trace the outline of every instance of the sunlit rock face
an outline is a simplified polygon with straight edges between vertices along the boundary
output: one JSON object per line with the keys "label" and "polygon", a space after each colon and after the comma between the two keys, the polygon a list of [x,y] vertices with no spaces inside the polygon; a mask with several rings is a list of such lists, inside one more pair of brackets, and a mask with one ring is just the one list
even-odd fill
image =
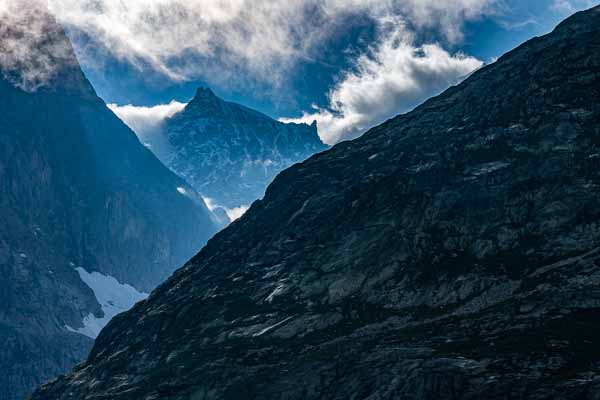
{"label": "sunlit rock face", "polygon": [[234,219],[255,200],[263,197],[266,187],[280,171],[327,148],[319,138],[316,125],[296,124],[285,124],[274,120],[263,114],[240,105],[219,99],[209,88],[199,88],[193,100],[182,111],[167,119],[163,125],[160,133],[145,138],[150,147],[167,166],[185,179],[217,208],[226,210],[230,219]]}
{"label": "sunlit rock face", "polygon": [[73,372],[36,391],[33,400],[99,399],[406,399],[595,399],[599,394],[600,282],[600,7],[571,17],[549,35],[531,40],[410,113],[396,117],[352,142],[345,142],[279,174],[261,202],[255,202],[245,215],[214,237],[203,250],[141,304],[119,316],[100,334],[88,360]]}
{"label": "sunlit rock face", "polygon": [[[80,70],[69,41],[51,16],[38,9],[28,7],[24,2],[22,9],[0,7],[0,277],[0,400],[21,399],[36,386],[66,370],[85,357],[93,341],[81,331],[91,319],[103,320],[105,313],[93,289],[82,280],[78,270],[110,276],[120,285],[127,285],[139,292],[148,292],[200,249],[217,228],[210,213],[194,189],[166,168],[104,104]],[[185,188],[187,196],[177,191],[179,187]]]}

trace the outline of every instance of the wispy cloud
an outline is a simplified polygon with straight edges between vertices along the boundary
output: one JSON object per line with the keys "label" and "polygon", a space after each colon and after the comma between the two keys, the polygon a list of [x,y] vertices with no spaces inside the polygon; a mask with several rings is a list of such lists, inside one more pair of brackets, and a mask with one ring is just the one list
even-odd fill
{"label": "wispy cloud", "polygon": [[0,71],[5,79],[9,79],[16,86],[27,91],[34,91],[51,81],[61,70],[75,66],[77,62],[70,43],[63,34],[62,29],[48,13],[43,3],[38,0],[1,0],[0,5]]}
{"label": "wispy cloud", "polygon": [[[451,44],[462,41],[464,22],[485,16],[497,15],[505,10],[506,0],[277,0],[266,2],[247,0],[1,0],[0,5],[0,66],[5,70],[19,70],[27,85],[35,88],[55,72],[53,60],[48,55],[32,57],[30,50],[39,48],[40,34],[45,28],[30,18],[38,14],[39,4],[47,5],[54,16],[69,29],[92,41],[78,43],[78,53],[88,67],[101,66],[105,52],[142,70],[151,70],[173,80],[200,79],[213,84],[226,86],[241,81],[251,81],[275,87],[288,80],[290,71],[300,62],[312,59],[332,35],[354,16],[365,16],[380,26],[392,19],[402,22],[405,32],[435,34],[442,43]],[[553,9],[566,13],[594,5],[593,0],[553,0]],[[28,36],[29,44],[23,47],[23,39],[13,32],[17,26]],[[415,47],[421,47],[423,43],[415,43]]]}
{"label": "wispy cloud", "polygon": [[[288,78],[290,70],[299,62],[310,58],[343,21],[354,16],[364,16],[373,21],[379,33],[370,49],[355,60],[353,69],[340,74],[340,80],[329,92],[330,104],[310,115],[304,115],[300,120],[307,121],[313,118],[319,122],[323,138],[328,144],[352,136],[378,122],[399,112],[409,109],[426,97],[444,88],[480,65],[478,60],[459,54],[449,54],[440,43],[420,44],[415,38],[422,32],[435,31],[442,42],[452,44],[462,41],[464,22],[495,13],[498,0],[315,0],[282,0],[265,3],[247,0],[75,0],[47,0],[49,8],[62,24],[86,35],[115,57],[141,69],[149,68],[173,80],[201,79],[217,85],[226,85],[239,79],[259,81],[275,87]],[[110,106],[135,130],[141,132],[150,130],[165,117],[161,113],[178,108],[178,104],[173,103],[167,107],[143,108]],[[78,52],[88,64],[96,64],[99,60],[89,59],[85,47]]]}
{"label": "wispy cloud", "polygon": [[[200,78],[221,84],[234,77],[244,77],[276,85],[286,78],[286,74],[300,60],[309,58],[344,21],[351,16],[362,15],[371,18],[377,23],[392,16],[407,23],[411,30],[436,30],[450,42],[461,41],[463,21],[494,12],[494,4],[499,0],[448,0],[443,2],[431,0],[283,0],[264,2],[247,0],[47,0],[51,10],[63,24],[84,33],[107,49],[111,55],[142,69],[148,66],[172,79],[179,80]],[[80,56],[86,57],[85,49],[80,49]]]}
{"label": "wispy cloud", "polygon": [[483,64],[480,60],[461,54],[451,54],[437,44],[414,45],[410,32],[406,31],[402,24],[395,21],[383,40],[366,54],[361,55],[356,61],[355,68],[345,73],[342,79],[329,93],[329,106],[323,109],[316,107],[314,113],[306,113],[300,118],[282,118],[283,122],[299,122],[310,123],[315,119],[318,123],[320,135],[324,142],[333,144],[341,140],[356,137],[367,129],[393,116],[411,109],[427,98],[456,83]]}
{"label": "wispy cloud", "polygon": [[[78,32],[93,43],[79,43],[78,54],[89,67],[103,62],[93,57],[106,56],[103,51],[142,70],[148,68],[172,80],[202,79],[210,83],[225,84],[241,79],[262,82],[275,87],[288,78],[288,73],[300,61],[310,59],[336,30],[351,17],[359,15],[368,17],[377,24],[392,17],[402,21],[413,30],[436,30],[450,43],[458,41],[462,38],[463,21],[493,12],[495,0],[449,0],[442,2],[431,0],[276,0],[268,2],[258,2],[251,0],[3,0],[0,4],[2,19],[3,66],[24,71],[23,75],[38,74],[40,79],[28,78],[32,82],[43,81],[44,74],[52,74],[52,62],[46,58],[31,57],[30,49],[36,49],[43,28],[29,18],[39,13],[40,5],[45,4],[58,21],[73,32]],[[8,32],[16,26],[25,27],[33,44],[25,49]]]}
{"label": "wispy cloud", "polygon": [[302,56],[321,34],[323,26],[321,21],[311,19],[312,10],[308,2],[297,0],[266,2],[234,0],[49,0],[50,9],[65,25],[84,32],[99,42],[114,56],[140,68],[148,66],[174,80],[181,80],[215,75],[214,79],[226,79],[239,72],[263,77],[270,76],[276,78]]}

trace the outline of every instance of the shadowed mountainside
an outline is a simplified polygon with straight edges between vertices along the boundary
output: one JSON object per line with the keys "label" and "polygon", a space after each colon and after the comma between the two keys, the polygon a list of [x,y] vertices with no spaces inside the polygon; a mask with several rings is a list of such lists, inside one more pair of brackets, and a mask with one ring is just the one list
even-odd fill
{"label": "shadowed mountainside", "polygon": [[[92,339],[75,332],[85,325],[85,319],[102,318],[103,311],[93,291],[80,278],[77,267],[111,276],[142,291],[150,291],[199,250],[216,230],[211,214],[191,187],[167,169],[105,105],[81,72],[69,40],[54,19],[43,10],[23,9],[20,22],[6,26],[4,18],[0,22],[0,48],[3,52],[0,76],[0,277],[0,400],[22,399],[39,384],[67,370],[86,356],[92,344]],[[16,47],[20,50],[14,54],[9,52]]]}
{"label": "shadowed mountainside", "polygon": [[70,374],[45,385],[34,394],[33,400],[134,399],[206,400],[211,399],[478,399],[482,398],[597,399],[600,392],[600,268],[600,11],[598,7],[569,18],[551,34],[531,40],[410,113],[396,117],[351,142],[345,142],[281,173],[260,200],[240,219],[215,236],[201,252],[134,309],[113,319],[101,334],[87,360]]}

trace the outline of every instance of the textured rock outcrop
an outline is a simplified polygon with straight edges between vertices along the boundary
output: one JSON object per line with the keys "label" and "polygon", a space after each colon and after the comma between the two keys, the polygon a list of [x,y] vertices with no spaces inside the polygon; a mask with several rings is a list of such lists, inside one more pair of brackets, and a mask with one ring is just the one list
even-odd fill
{"label": "textured rock outcrop", "polygon": [[341,144],[281,173],[260,200],[240,219],[215,236],[199,254],[132,310],[113,319],[100,335],[87,361],[34,393],[33,400],[100,399],[445,399],[598,399],[600,391],[600,168],[600,7],[570,17],[551,34],[531,40],[410,113],[396,117],[354,141]]}
{"label": "textured rock outcrop", "polygon": [[[86,356],[92,344],[92,339],[70,331],[83,327],[83,318],[91,315],[102,317],[102,310],[92,291],[80,278],[75,268],[80,267],[112,276],[143,291],[149,291],[194,254],[216,230],[210,213],[191,187],[161,164],[137,139],[135,135],[99,99],[81,71],[68,39],[54,19],[42,10],[13,10],[22,23],[7,25],[8,19],[0,18],[0,47],[2,51],[0,74],[0,400],[22,399],[38,385],[67,370]],[[177,188],[185,189],[188,195],[181,194]]]}
{"label": "textured rock outcrop", "polygon": [[314,154],[327,148],[319,138],[316,125],[294,124],[286,124],[276,121],[265,115],[235,103],[227,102],[219,98],[209,88],[199,88],[193,100],[183,110],[167,120],[161,130],[161,134],[149,135],[147,139],[152,149],[166,165],[186,180],[205,196],[212,199],[216,205],[232,209],[237,207],[250,205],[253,201],[262,197],[267,186],[279,172],[297,162],[302,161]]}

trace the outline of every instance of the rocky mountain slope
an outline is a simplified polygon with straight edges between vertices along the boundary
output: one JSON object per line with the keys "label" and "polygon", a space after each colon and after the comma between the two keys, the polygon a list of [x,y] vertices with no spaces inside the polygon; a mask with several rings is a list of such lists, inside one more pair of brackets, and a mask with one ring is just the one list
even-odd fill
{"label": "rocky mountain slope", "polygon": [[[0,22],[0,199],[0,400],[22,399],[39,384],[67,370],[88,354],[94,334],[108,304],[99,304],[100,287],[89,282],[107,282],[132,292],[118,306],[125,307],[164,280],[175,269],[196,253],[216,229],[210,213],[191,187],[165,167],[99,99],[81,71],[68,39],[56,21],[43,10],[28,8],[16,11],[15,19],[8,24],[5,14]],[[81,278],[89,272],[102,279],[86,282]],[[106,303],[119,299],[119,292],[104,298]],[[87,325],[96,323],[95,331]]]}
{"label": "rocky mountain slope", "polygon": [[396,117],[354,141],[341,144],[281,173],[260,200],[240,219],[215,236],[199,254],[132,310],[113,319],[100,335],[88,359],[69,374],[37,390],[33,400],[100,399],[425,399],[599,399],[600,385],[600,6],[569,18],[547,36],[531,40],[410,113]]}
{"label": "rocky mountain slope", "polygon": [[319,139],[316,125],[294,124],[286,124],[276,121],[265,115],[235,103],[227,102],[219,98],[209,88],[199,88],[193,100],[183,110],[167,120],[161,130],[162,134],[150,135],[143,140],[149,142],[150,147],[164,163],[194,186],[196,190],[212,200],[226,210],[249,205],[255,200],[262,197],[267,186],[279,172],[297,162],[302,161],[310,156],[327,148]]}

